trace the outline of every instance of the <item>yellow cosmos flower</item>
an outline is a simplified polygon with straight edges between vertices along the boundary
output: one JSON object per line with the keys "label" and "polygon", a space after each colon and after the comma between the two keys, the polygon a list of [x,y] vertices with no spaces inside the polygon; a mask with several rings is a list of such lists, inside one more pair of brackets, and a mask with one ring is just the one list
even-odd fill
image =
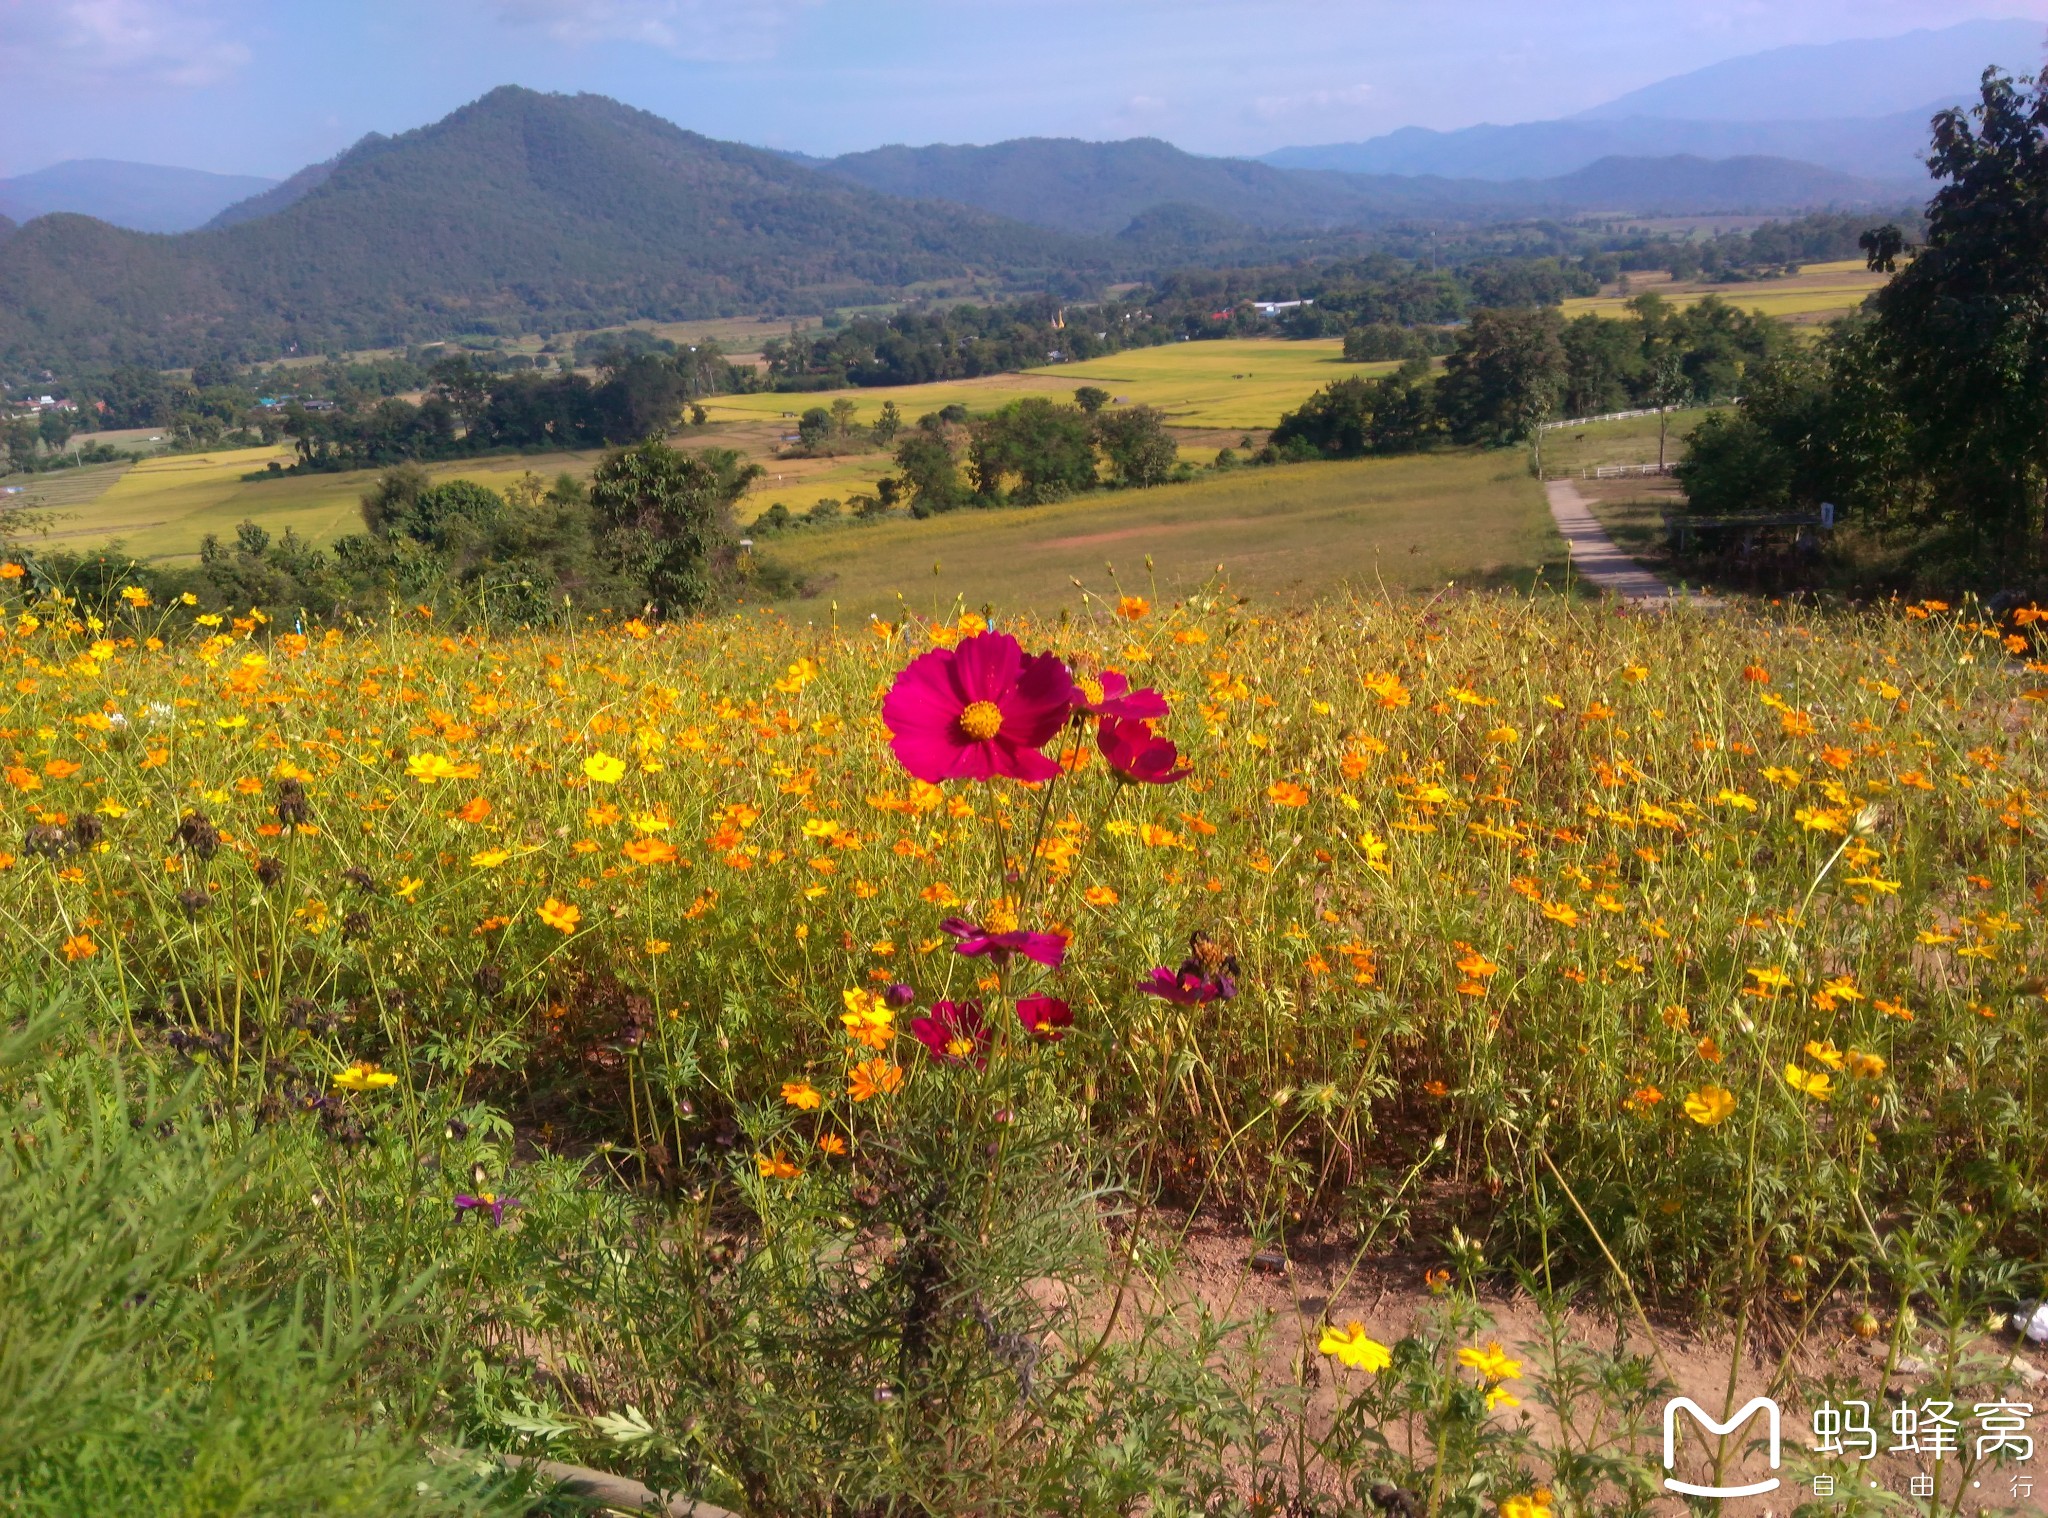
{"label": "yellow cosmos flower", "polygon": [[1844,1056],[1829,1039],[1828,1041],[1809,1041],[1804,1046],[1804,1051],[1809,1057],[1835,1071],[1841,1071],[1844,1066]]}
{"label": "yellow cosmos flower", "polygon": [[1703,1127],[1716,1126],[1728,1119],[1736,1109],[1736,1098],[1727,1088],[1715,1085],[1707,1085],[1696,1090],[1684,1100],[1683,1109],[1688,1119]]}
{"label": "yellow cosmos flower", "polygon": [[1875,1080],[1883,1077],[1887,1069],[1887,1062],[1883,1057],[1873,1053],[1861,1052],[1851,1049],[1846,1056],[1849,1073],[1858,1079]]}
{"label": "yellow cosmos flower", "polygon": [[602,784],[612,784],[622,779],[626,772],[627,766],[625,760],[600,751],[585,758],[582,767],[584,775],[592,782]]}
{"label": "yellow cosmos flower", "polygon": [[384,1072],[373,1062],[359,1060],[333,1075],[333,1085],[338,1089],[359,1092],[365,1092],[388,1088],[397,1084],[397,1076],[388,1072]]}
{"label": "yellow cosmos flower", "polygon": [[857,988],[849,988],[841,994],[846,1010],[840,1018],[850,1038],[867,1047],[875,1049],[885,1048],[893,1037],[894,1010],[873,993]]}
{"label": "yellow cosmos flower", "polygon": [[537,912],[538,917],[548,925],[565,934],[572,934],[580,922],[582,914],[578,907],[549,896]]}
{"label": "yellow cosmos flower", "polygon": [[1497,1341],[1489,1341],[1483,1346],[1467,1346],[1457,1350],[1456,1359],[1460,1365],[1476,1371],[1489,1381],[1498,1382],[1518,1378],[1521,1371],[1521,1362],[1508,1356]]}
{"label": "yellow cosmos flower", "polygon": [[502,864],[511,857],[510,850],[498,848],[481,850],[473,854],[470,861],[474,868],[494,868]]}
{"label": "yellow cosmos flower", "polygon": [[1793,1064],[1787,1064],[1784,1071],[1785,1080],[1792,1087],[1819,1101],[1828,1101],[1834,1092],[1831,1076],[1821,1072],[1808,1072]]}
{"label": "yellow cosmos flower", "polygon": [[1502,1502],[1499,1510],[1501,1518],[1552,1518],[1553,1494],[1547,1489],[1538,1489],[1532,1493],[1509,1497]]}
{"label": "yellow cosmos flower", "polygon": [[1362,1324],[1354,1321],[1342,1327],[1327,1326],[1322,1333],[1319,1344],[1319,1352],[1337,1359],[1346,1366],[1376,1374],[1392,1365],[1391,1353],[1387,1347],[1368,1336]]}

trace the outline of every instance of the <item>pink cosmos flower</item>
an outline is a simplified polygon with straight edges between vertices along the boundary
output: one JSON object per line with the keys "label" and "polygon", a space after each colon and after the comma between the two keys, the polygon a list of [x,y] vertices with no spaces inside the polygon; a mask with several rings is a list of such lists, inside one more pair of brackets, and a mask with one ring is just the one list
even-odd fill
{"label": "pink cosmos flower", "polygon": [[1105,716],[1100,719],[1097,730],[1098,748],[1112,769],[1122,778],[1133,782],[1158,785],[1174,783],[1192,773],[1192,767],[1180,764],[1177,746],[1169,740],[1153,733],[1146,721]]}
{"label": "pink cosmos flower", "polygon": [[1042,993],[1019,999],[1016,1009],[1021,1025],[1036,1040],[1049,1043],[1060,1041],[1073,1023],[1073,1013],[1066,1001]]}
{"label": "pink cosmos flower", "polygon": [[479,1194],[458,1194],[454,1199],[454,1207],[458,1216],[468,1211],[489,1212],[493,1225],[502,1225],[505,1211],[509,1208],[522,1205],[516,1197],[484,1192]]}
{"label": "pink cosmos flower", "polygon": [[1083,676],[1075,679],[1072,700],[1075,711],[1080,714],[1141,720],[1166,718],[1170,711],[1169,704],[1161,693],[1151,687],[1132,691],[1128,678],[1118,671],[1106,670],[1098,676]]}
{"label": "pink cosmos flower", "polygon": [[1201,936],[1197,935],[1194,949],[1176,971],[1163,966],[1155,967],[1138,985],[1141,991],[1181,1005],[1202,1005],[1235,998],[1238,966],[1234,957],[1203,955]]}
{"label": "pink cosmos flower", "polygon": [[914,778],[934,785],[949,779],[985,780],[1001,775],[1028,781],[1049,781],[1060,773],[1058,762],[1039,751],[1062,728],[1071,710],[1072,682],[1064,664],[1052,654],[1027,656],[1015,639],[1005,634],[983,633],[964,638],[955,648],[928,650],[900,671],[881,708],[897,759]]}
{"label": "pink cosmos flower", "polygon": [[963,918],[953,917],[941,921],[941,930],[957,939],[956,952],[969,957],[990,956],[999,965],[1007,963],[1014,953],[1051,968],[1058,968],[1064,959],[1067,940],[1056,934],[1021,930],[991,933]]}
{"label": "pink cosmos flower", "polygon": [[981,1005],[976,1001],[954,1002],[942,999],[933,1005],[929,1015],[913,1019],[908,1029],[933,1058],[943,1063],[957,1064],[971,1061],[979,1068],[985,1065],[992,1032],[986,1025]]}

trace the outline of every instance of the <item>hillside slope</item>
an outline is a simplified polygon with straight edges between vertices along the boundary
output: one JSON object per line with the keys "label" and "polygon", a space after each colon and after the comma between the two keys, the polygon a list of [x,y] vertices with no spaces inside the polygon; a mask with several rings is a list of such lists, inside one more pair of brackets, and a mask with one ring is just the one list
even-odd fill
{"label": "hillside slope", "polygon": [[544,95],[508,86],[432,125],[352,149],[315,188],[277,214],[172,238],[148,238],[77,216],[48,216],[21,228],[0,258],[0,361],[17,364],[129,359],[170,366],[215,353],[255,359],[286,351],[379,345],[457,332],[586,326],[646,317],[675,319],[763,309],[797,310],[867,299],[917,283],[985,276],[1003,281],[1106,268],[1102,248],[956,207],[903,204],[752,148],[710,140],[602,97]]}

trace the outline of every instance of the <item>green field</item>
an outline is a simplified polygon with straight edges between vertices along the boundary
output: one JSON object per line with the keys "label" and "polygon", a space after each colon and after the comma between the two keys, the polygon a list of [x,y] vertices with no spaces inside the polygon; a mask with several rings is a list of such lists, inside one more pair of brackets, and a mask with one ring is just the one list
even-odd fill
{"label": "green field", "polygon": [[1463,452],[1337,464],[1320,463],[1251,470],[1148,491],[1085,498],[1045,507],[959,512],[945,517],[790,532],[763,540],[760,549],[806,576],[818,594],[788,610],[811,619],[836,602],[840,618],[890,617],[900,596],[919,612],[952,603],[1051,612],[1074,601],[1073,580],[1101,593],[1181,595],[1218,574],[1237,593],[1294,599],[1351,589],[1434,589],[1447,584],[1525,584],[1562,563],[1562,547],[1522,453]]}
{"label": "green field", "polygon": [[1798,275],[1731,285],[1698,282],[1662,283],[1631,275],[1631,291],[1565,301],[1562,314],[1569,320],[1588,313],[1616,319],[1628,314],[1628,302],[1653,290],[1677,308],[1689,308],[1712,294],[1742,309],[1804,324],[1828,320],[1850,313],[1888,280],[1886,276],[1871,273],[1861,259],[1805,265]]}
{"label": "green field", "polygon": [[872,423],[886,402],[894,400],[907,421],[955,403],[980,412],[1033,394],[1066,400],[1081,385],[1094,385],[1131,404],[1149,404],[1165,412],[1171,425],[1181,428],[1257,431],[1270,428],[1317,389],[1345,376],[1391,372],[1397,365],[1346,363],[1337,340],[1296,342],[1254,339],[1193,342],[1131,350],[1105,358],[971,380],[918,386],[861,388],[801,394],[767,393],[719,398],[706,404],[713,420],[795,419],[806,408],[828,405],[843,394],[855,402],[860,423]]}
{"label": "green field", "polygon": [[[1653,416],[1549,430],[1543,437],[1543,463],[1546,476],[1577,475],[1607,466],[1655,464],[1659,456],[1659,419]],[[1683,456],[1685,441],[1700,422],[1720,408],[1704,407],[1671,411],[1668,420],[1668,435],[1664,458],[1674,464]]]}
{"label": "green field", "polygon": [[[291,451],[280,446],[153,458],[133,466],[112,465],[49,478],[59,483],[33,488],[53,515],[45,543],[76,549],[117,541],[128,551],[144,558],[173,559],[195,555],[206,533],[231,538],[238,523],[251,519],[277,535],[289,529],[320,544],[359,528],[358,502],[379,472],[373,470],[249,479],[273,460],[288,461]],[[590,454],[505,455],[429,466],[435,479],[469,478],[499,489],[528,469],[549,479],[563,470],[587,475],[600,455]]]}

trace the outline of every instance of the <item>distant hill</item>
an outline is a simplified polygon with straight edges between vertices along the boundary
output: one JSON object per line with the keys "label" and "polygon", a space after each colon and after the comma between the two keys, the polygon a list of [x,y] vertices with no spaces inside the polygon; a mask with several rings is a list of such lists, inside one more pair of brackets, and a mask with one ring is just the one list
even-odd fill
{"label": "distant hill", "polygon": [[681,318],[858,303],[926,281],[1047,281],[1107,273],[1108,249],[959,207],[905,204],[752,148],[710,140],[602,97],[545,95],[507,86],[423,129],[357,146],[299,199],[272,215],[171,238],[148,238],[78,216],[47,216],[21,228],[0,256],[0,362],[50,364],[129,359],[171,366],[220,352],[247,358],[449,336],[452,332],[595,326],[638,318]]}
{"label": "distant hill", "polygon": [[176,233],[199,227],[228,205],[270,188],[276,181],[249,175],[233,175],[112,160],[68,160],[36,171],[0,181],[0,211],[20,223],[55,211],[89,215],[117,226],[143,232]]}
{"label": "distant hill", "polygon": [[1117,234],[1126,246],[1168,250],[1177,241],[1190,250],[1228,242],[1246,227],[1271,231],[1377,227],[1396,221],[1473,221],[1603,210],[1690,213],[1797,210],[1838,205],[1893,204],[1911,197],[1911,189],[1765,155],[1745,155],[1714,162],[1688,154],[1654,158],[1606,156],[1569,174],[1493,179],[1425,174],[1351,174],[1319,169],[1284,169],[1245,160],[1199,158],[1152,138],[1094,144],[1066,139],[1018,139],[983,147],[886,148],[830,161],[824,171],[908,199],[952,201],[1064,231]]}
{"label": "distant hill", "polygon": [[352,154],[371,150],[388,139],[378,133],[370,133],[342,154],[299,170],[284,181],[275,183],[263,191],[228,205],[204,224],[208,228],[226,227],[274,215],[290,207],[327,181],[338,167]]}
{"label": "distant hill", "polygon": [[1261,160],[1278,168],[1331,170],[1360,174],[1423,174],[1490,179],[1546,178],[1569,174],[1603,158],[1687,156],[1712,159],[1760,156],[1794,159],[1862,178],[1918,187],[1924,180],[1929,121],[1938,107],[1933,105],[1889,116],[1825,121],[1708,122],[1637,118],[1609,120],[1576,119],[1505,126],[1484,125],[1448,132],[1409,127],[1365,142],[1278,150]]}
{"label": "distant hill", "polygon": [[1786,47],[1733,59],[1632,91],[1580,115],[1582,120],[1614,120],[1641,117],[1710,121],[1821,120],[1887,115],[1970,95],[1987,65],[2030,75],[2040,71],[2048,29],[2028,20],[1983,20],[1892,37]]}
{"label": "distant hill", "polygon": [[1974,98],[1983,68],[1994,63],[2014,72],[2037,72],[2048,31],[2034,22],[1993,20],[1893,38],[1780,49],[1736,59],[1647,87],[1565,120],[1474,127],[1446,133],[1411,127],[1362,142],[1279,149],[1261,158],[1273,167],[1371,174],[1426,174],[1497,179],[1540,178],[1572,173],[1602,158],[1686,155],[1715,159],[1755,155],[1794,159],[1880,182],[1923,184],[1929,120],[1939,109]]}
{"label": "distant hill", "polygon": [[986,146],[890,146],[833,159],[821,165],[825,173],[904,198],[949,200],[1039,225],[1079,233],[1114,234],[1141,214],[1166,205],[1184,205],[1255,227],[1302,228],[1356,224],[1374,213],[1368,198],[1339,182],[1311,180],[1250,160],[1199,157],[1152,137],[1106,142],[1026,137]]}

